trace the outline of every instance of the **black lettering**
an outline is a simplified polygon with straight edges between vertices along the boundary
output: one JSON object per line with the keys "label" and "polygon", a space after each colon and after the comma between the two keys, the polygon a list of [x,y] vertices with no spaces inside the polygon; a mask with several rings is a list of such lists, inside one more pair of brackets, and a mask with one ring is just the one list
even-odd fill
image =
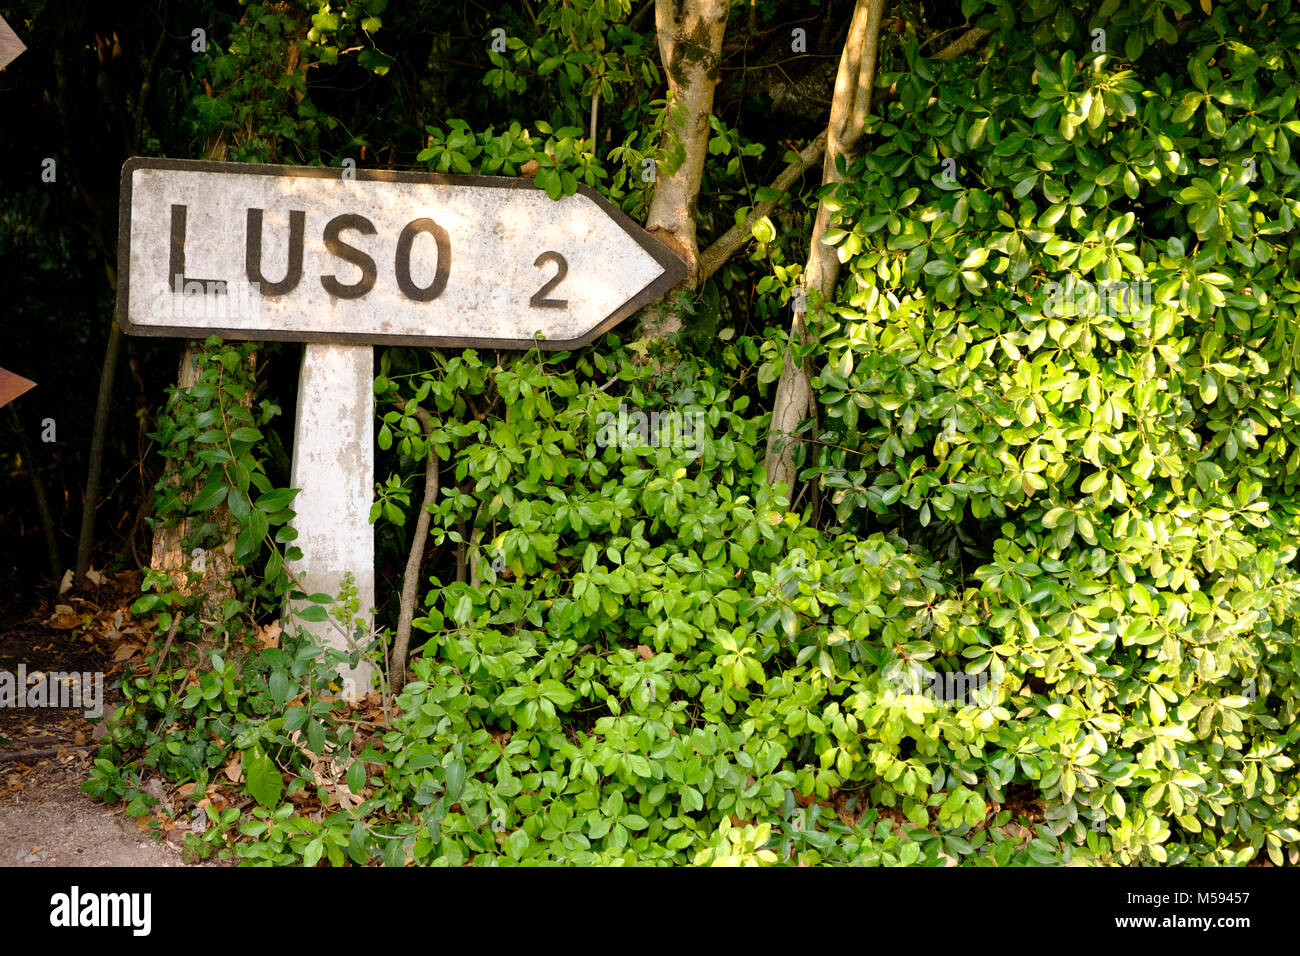
{"label": "black lettering", "polygon": [[377,272],[375,261],[363,251],[342,241],[338,235],[345,230],[354,230],[364,235],[374,235],[376,230],[373,224],[362,215],[346,214],[333,218],[325,227],[323,236],[326,249],[333,255],[359,268],[362,273],[360,280],[352,285],[343,284],[334,276],[321,276],[321,284],[330,295],[346,299],[361,298],[375,286]]}
{"label": "black lettering", "polygon": [[246,273],[249,282],[257,285],[261,294],[274,296],[283,295],[296,288],[301,279],[303,262],[303,239],[305,228],[305,212],[294,210],[289,213],[290,225],[288,247],[288,262],[284,279],[279,282],[272,283],[262,275],[262,241],[263,209],[250,208],[247,212],[246,257]]}
{"label": "black lettering", "polygon": [[[417,302],[428,302],[437,298],[443,291],[448,281],[451,256],[449,237],[445,230],[430,218],[421,218],[408,223],[399,235],[395,259],[395,269],[398,286],[407,299]],[[427,288],[421,289],[413,283],[410,273],[410,259],[411,247],[416,236],[425,231],[434,237],[437,251],[437,266],[433,281]]]}
{"label": "black lettering", "polygon": [[224,293],[225,285],[224,281],[205,279],[190,279],[185,276],[186,262],[185,248],[187,235],[187,206],[174,203],[171,207],[169,265],[168,278],[173,290],[178,293],[183,293],[189,283],[199,283],[202,289]]}

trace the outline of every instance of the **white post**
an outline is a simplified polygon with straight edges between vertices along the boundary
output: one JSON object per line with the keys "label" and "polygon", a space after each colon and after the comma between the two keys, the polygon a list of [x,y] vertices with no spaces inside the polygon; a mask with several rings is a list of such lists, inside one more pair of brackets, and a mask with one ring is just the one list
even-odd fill
{"label": "white post", "polygon": [[[292,486],[301,490],[294,500],[296,544],[304,552],[292,571],[303,574],[306,593],[338,594],[345,575],[351,572],[357,589],[360,616],[369,628],[373,621],[375,577],[373,528],[368,519],[374,492],[373,427],[373,347],[369,345],[335,345],[307,343],[304,348],[299,389],[292,469]],[[369,692],[375,667],[363,659],[357,668],[342,668],[343,696],[352,700]],[[353,649],[331,621],[303,625],[324,644],[349,652]]]}

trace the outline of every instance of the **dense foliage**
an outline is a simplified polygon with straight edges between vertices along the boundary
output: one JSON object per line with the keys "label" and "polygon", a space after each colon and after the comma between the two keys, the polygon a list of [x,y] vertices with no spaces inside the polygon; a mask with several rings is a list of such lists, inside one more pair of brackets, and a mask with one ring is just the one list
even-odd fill
{"label": "dense foliage", "polygon": [[933,623],[938,653],[971,670],[987,668],[1016,716],[999,725],[1000,746],[965,763],[992,799],[993,781],[1033,780],[1056,833],[1105,816],[1112,849],[1123,859],[1243,861],[1264,850],[1275,863],[1296,850],[1298,802],[1290,748],[1297,736],[1296,576],[1297,374],[1300,171],[1292,157],[1300,19],[1285,7],[1252,16],[1225,6],[1175,32],[1158,7],[1149,22],[1111,1],[1086,20],[1053,3],[1028,4],[1025,19],[1038,22],[1035,49],[1011,44],[976,78],[965,63],[931,67],[904,46],[911,68],[886,75],[899,94],[869,126],[879,143],[836,196],[844,227],[831,236],[856,281],[828,310],[820,391],[828,449],[811,469],[837,490],[837,519],[854,529],[883,522],[957,560],[961,574]]}
{"label": "dense foliage", "polygon": [[[429,456],[441,463],[416,627],[426,638],[391,715],[362,721],[328,699],[330,662],[295,635],[199,675],[184,668],[130,677],[116,746],[97,766],[96,791],[136,798],[143,766],[204,791],[239,752],[251,811],[204,804],[212,826],[200,841],[260,862],[577,863],[1296,863],[1300,790],[1289,749],[1300,735],[1295,570],[1300,369],[1296,367],[1300,170],[1293,159],[1300,16],[1290,3],[965,2],[963,13],[991,33],[986,54],[940,63],[920,53],[925,36],[906,23],[885,42],[868,149],[828,197],[844,276],[834,301],[809,302],[818,412],[801,447],[799,488],[771,488],[761,470],[771,394],[786,345],[780,305],[796,291],[811,189],[756,226],[749,262],[734,262],[701,289],[688,333],[665,350],[620,334],[576,355],[385,350],[375,388],[384,465],[374,518],[400,553]],[[490,50],[492,110],[429,126],[417,160],[436,170],[514,175],[530,160],[553,199],[588,181],[636,212],[647,185],[637,174],[662,125],[649,26],[633,29],[626,4],[543,4],[535,26],[504,10],[507,53]],[[243,559],[261,551],[289,501],[215,454],[195,512],[240,493]],[[754,200],[743,164],[769,150],[718,120],[706,186],[719,233]],[[611,99],[617,156],[584,126],[592,97]],[[185,439],[251,455],[260,436],[232,431]],[[329,812],[295,813],[293,796],[307,789]],[[252,642],[264,617],[244,604]],[[273,556],[277,596],[292,586]]]}

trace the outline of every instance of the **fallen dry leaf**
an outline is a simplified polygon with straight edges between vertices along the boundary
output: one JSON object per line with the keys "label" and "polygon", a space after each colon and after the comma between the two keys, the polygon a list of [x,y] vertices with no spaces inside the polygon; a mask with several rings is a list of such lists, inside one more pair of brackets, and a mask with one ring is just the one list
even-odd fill
{"label": "fallen dry leaf", "polygon": [[[290,736],[295,745],[309,760],[311,773],[315,780],[316,786],[325,796],[326,805],[332,807],[337,806],[349,811],[364,802],[364,795],[353,794],[345,783],[346,766],[335,753],[336,747],[327,742],[325,747],[326,753],[319,756],[306,745],[303,735],[300,731],[294,731]],[[289,798],[295,802],[306,803],[313,799],[311,792],[303,790]]]}
{"label": "fallen dry leaf", "polygon": [[258,641],[264,649],[271,649],[279,647],[279,642],[282,629],[279,620],[276,620],[259,629],[257,636]]}
{"label": "fallen dry leaf", "polygon": [[127,660],[142,650],[142,645],[135,642],[123,642],[114,653],[113,658],[113,662],[121,662]]}
{"label": "fallen dry leaf", "polygon": [[233,783],[237,784],[241,782],[242,778],[242,751],[235,753],[225,766],[222,771],[227,778]]}
{"label": "fallen dry leaf", "polygon": [[650,660],[654,655],[653,649],[646,645],[637,645],[636,650],[638,654],[643,660]]}
{"label": "fallen dry leaf", "polygon": [[68,630],[78,627],[81,623],[80,618],[70,605],[56,605],[53,614],[47,622],[53,629]]}
{"label": "fallen dry leaf", "polygon": [[225,809],[226,805],[225,799],[219,795],[215,795],[210,798],[206,796],[196,803],[196,807],[203,810],[211,808],[218,813]]}

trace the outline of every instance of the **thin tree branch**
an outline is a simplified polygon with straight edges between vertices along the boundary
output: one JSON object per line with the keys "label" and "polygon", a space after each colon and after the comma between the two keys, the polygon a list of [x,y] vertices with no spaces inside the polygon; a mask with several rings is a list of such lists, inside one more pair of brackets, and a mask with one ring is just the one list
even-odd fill
{"label": "thin tree branch", "polygon": [[148,100],[151,93],[155,66],[167,35],[165,16],[166,3],[163,4],[163,12],[159,16],[159,35],[144,72],[144,75],[137,101],[135,121],[132,140],[132,154],[138,151],[143,129],[143,124]]}
{"label": "thin tree branch", "polygon": [[[857,0],[835,81],[833,101],[827,125],[827,142],[823,162],[823,184],[841,183],[844,179],[835,162],[841,156],[849,163],[862,136],[874,86],[880,24],[885,0]],[[808,365],[795,363],[796,350],[807,343],[808,333],[803,311],[795,306],[784,356],[784,367],[774,396],[764,469],[769,485],[785,485],[793,501],[796,472],[793,455],[798,443],[798,426],[810,411],[815,421],[815,403]],[[825,302],[833,296],[840,264],[836,250],[820,242],[833,216],[825,198],[819,203],[810,238],[810,253],[800,282],[809,297]]]}
{"label": "thin tree branch", "polygon": [[428,449],[423,500],[418,515],[403,580],[399,616],[391,654],[389,683],[393,693],[400,693],[406,681],[406,663],[409,649],[412,624],[419,595],[420,572],[429,531],[431,508],[435,505],[439,487],[439,457],[430,443]]}
{"label": "thin tree branch", "polygon": [[979,28],[973,28],[934,55],[931,59],[944,60],[950,60],[969,52],[990,35],[992,31]]}
{"label": "thin tree branch", "polygon": [[22,458],[29,476],[41,521],[45,541],[51,579],[56,582],[60,580],[62,571],[54,520],[43,481],[17,411],[15,405],[10,405],[10,412],[13,425],[17,435]]}
{"label": "thin tree branch", "polygon": [[[780,203],[782,196],[776,199],[756,204],[742,225],[734,226],[711,244],[700,256],[699,279],[701,283],[718,270],[748,239],[754,222],[771,212]],[[827,131],[823,130],[799,155],[798,159],[785,168],[770,185],[783,193],[823,156],[827,140]],[[969,52],[990,35],[991,31],[978,28],[973,28],[932,56],[937,60],[950,60]],[[892,98],[894,94],[892,90],[882,90],[876,100],[878,106]]]}
{"label": "thin tree branch", "polygon": [[100,503],[100,486],[112,393],[122,336],[115,316],[111,324],[102,365],[94,418],[84,500],[75,561],[74,581],[80,586],[90,566],[90,553],[93,547],[97,511]]}
{"label": "thin tree branch", "polygon": [[[757,203],[741,225],[734,226],[711,244],[700,257],[699,279],[701,283],[715,272],[749,237],[754,222],[771,212],[781,200],[782,196],[775,199]],[[824,131],[799,153],[798,158],[783,170],[770,185],[783,194],[823,157],[828,132]]]}
{"label": "thin tree branch", "polygon": [[[427,449],[428,459],[426,464],[424,493],[404,573],[398,620],[389,663],[389,684],[393,693],[400,693],[406,681],[406,663],[409,652],[410,637],[416,604],[419,597],[419,575],[424,556],[430,521],[430,508],[435,504],[439,488],[439,470],[440,460],[430,441]],[[428,410],[415,406],[412,412],[420,422],[427,439],[431,434],[434,420]],[[409,404],[400,396],[396,396],[396,404],[405,414]]]}
{"label": "thin tree branch", "polygon": [[99,744],[71,746],[64,747],[0,753],[0,762],[15,761],[23,761],[51,757],[56,757],[66,753],[94,751],[99,749]]}

